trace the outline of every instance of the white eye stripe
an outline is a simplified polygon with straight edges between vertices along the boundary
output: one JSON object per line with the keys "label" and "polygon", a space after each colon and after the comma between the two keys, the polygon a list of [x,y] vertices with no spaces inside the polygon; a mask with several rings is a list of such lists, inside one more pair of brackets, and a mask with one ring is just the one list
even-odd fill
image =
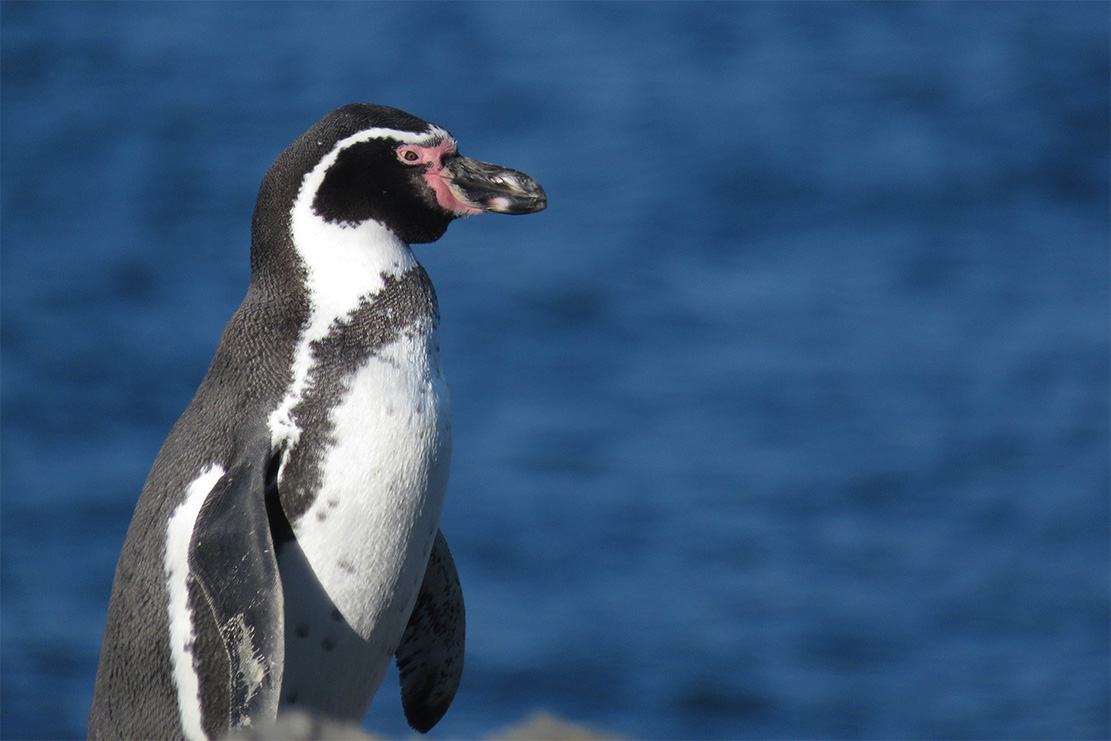
{"label": "white eye stripe", "polygon": [[431,125],[428,131],[419,133],[378,127],[364,130],[356,133],[337,142],[332,151],[322,159],[322,163],[330,158],[334,160],[334,156],[340,151],[352,145],[374,139],[392,139],[402,143],[430,146],[439,141],[450,136],[447,131],[437,126]]}
{"label": "white eye stripe", "polygon": [[[326,172],[336,161],[343,150],[353,145],[376,139],[391,139],[401,143],[429,147],[452,137],[447,131],[436,125],[430,125],[428,131],[419,133],[378,127],[362,130],[337,142],[329,153],[323,156],[311,172],[306,174],[302,188],[311,180],[318,180],[317,175]],[[312,190],[320,185],[317,181]]]}

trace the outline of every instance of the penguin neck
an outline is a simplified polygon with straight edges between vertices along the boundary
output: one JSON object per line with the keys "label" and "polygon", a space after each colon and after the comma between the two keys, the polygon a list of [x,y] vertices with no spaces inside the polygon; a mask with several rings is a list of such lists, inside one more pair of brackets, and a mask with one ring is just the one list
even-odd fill
{"label": "penguin neck", "polygon": [[292,246],[302,270],[301,284],[307,310],[294,350],[291,381],[284,400],[268,419],[274,447],[285,441],[296,443],[300,433],[291,411],[304,396],[315,364],[314,347],[326,339],[335,328],[350,320],[362,305],[373,304],[373,296],[412,270],[422,270],[408,245],[380,223],[370,220],[352,225],[344,225],[325,221],[315,214],[300,214],[294,208],[291,221]]}
{"label": "penguin neck", "polygon": [[362,298],[382,290],[386,277],[398,277],[417,264],[409,245],[383,223],[374,219],[353,222],[329,220],[315,205],[316,196],[341,147],[337,145],[303,176],[288,212],[288,227],[296,260],[304,269],[304,283],[312,313],[311,322],[324,321],[328,323],[355,310]]}
{"label": "penguin neck", "polygon": [[363,299],[382,290],[387,278],[398,278],[418,264],[409,246],[379,222],[369,220],[355,224],[330,223],[313,214],[301,219],[295,210],[292,221],[292,244],[304,271],[304,285],[311,311],[310,327],[308,335],[313,338],[326,331],[333,320],[347,316],[357,308]]}

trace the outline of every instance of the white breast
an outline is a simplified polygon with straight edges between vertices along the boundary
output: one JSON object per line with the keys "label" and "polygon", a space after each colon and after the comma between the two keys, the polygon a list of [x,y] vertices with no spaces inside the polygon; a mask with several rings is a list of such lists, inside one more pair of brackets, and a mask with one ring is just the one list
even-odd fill
{"label": "white breast", "polygon": [[396,643],[417,593],[436,529],[446,488],[451,448],[449,398],[436,358],[429,358],[425,338],[402,338],[371,357],[353,377],[348,394],[332,412],[334,446],[328,448],[323,462],[321,487],[309,509],[293,527],[300,544],[325,589],[350,625],[366,640],[375,641],[379,634],[389,643]]}
{"label": "white breast", "polygon": [[286,666],[281,703],[310,708],[357,722],[365,713],[388,668],[418,594],[442,508],[451,453],[450,402],[434,350],[435,337],[403,337],[371,357],[353,376],[348,393],[332,412],[334,445],[325,452],[320,490],[304,515],[293,525],[297,541],[284,547],[279,560],[286,600]]}

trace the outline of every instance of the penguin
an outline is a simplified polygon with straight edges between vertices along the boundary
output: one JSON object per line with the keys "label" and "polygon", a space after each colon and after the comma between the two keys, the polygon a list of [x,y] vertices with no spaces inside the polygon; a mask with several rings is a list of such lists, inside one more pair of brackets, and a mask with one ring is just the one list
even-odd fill
{"label": "penguin", "polygon": [[465,620],[459,577],[439,524],[451,454],[451,411],[439,355],[439,310],[432,283],[409,245],[437,241],[456,218],[487,212],[527,215],[546,208],[546,195],[536,180],[522,172],[463,157],[449,131],[393,107],[353,103],[326,115],[279,155],[262,180],[252,221],[251,276],[245,299],[228,322],[197,393],[167,437],[144,484],[116,568],[89,719],[89,738],[211,739],[272,722],[287,710],[357,725],[368,710],[392,659],[399,669],[403,710],[412,728],[425,733],[442,718],[454,696],[462,672]]}

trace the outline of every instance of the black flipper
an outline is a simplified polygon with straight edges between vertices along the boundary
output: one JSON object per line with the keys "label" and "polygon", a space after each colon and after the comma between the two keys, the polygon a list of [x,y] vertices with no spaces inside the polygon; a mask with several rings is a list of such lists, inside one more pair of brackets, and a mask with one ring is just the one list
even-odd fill
{"label": "black flipper", "polygon": [[190,570],[201,586],[211,609],[227,652],[229,671],[229,728],[234,729],[249,724],[252,719],[273,719],[277,711],[284,660],[284,627],[282,590],[267,510],[266,493],[268,458],[265,452],[237,461],[214,487],[199,513],[189,551]]}
{"label": "black flipper", "polygon": [[426,733],[444,716],[458,689],[464,661],[465,615],[462,593],[456,568],[446,541],[441,532],[437,532],[417,601],[395,656],[400,675],[402,704],[407,721],[417,732]]}

